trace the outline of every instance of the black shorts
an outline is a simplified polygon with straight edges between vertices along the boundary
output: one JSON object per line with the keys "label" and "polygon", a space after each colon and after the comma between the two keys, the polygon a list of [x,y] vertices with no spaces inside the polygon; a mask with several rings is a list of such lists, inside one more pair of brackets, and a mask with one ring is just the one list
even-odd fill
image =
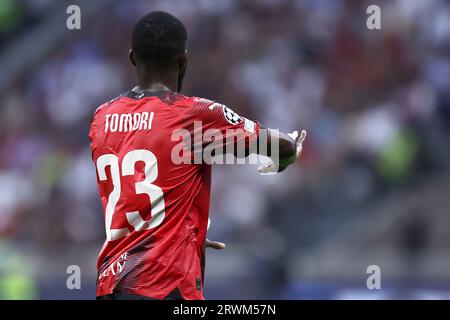
{"label": "black shorts", "polygon": [[[96,300],[160,300],[158,299],[157,299],[145,296],[138,295],[122,292],[112,292],[114,293],[102,296],[98,296],[97,295]],[[184,300],[178,288],[176,288],[163,299],[164,300]]]}

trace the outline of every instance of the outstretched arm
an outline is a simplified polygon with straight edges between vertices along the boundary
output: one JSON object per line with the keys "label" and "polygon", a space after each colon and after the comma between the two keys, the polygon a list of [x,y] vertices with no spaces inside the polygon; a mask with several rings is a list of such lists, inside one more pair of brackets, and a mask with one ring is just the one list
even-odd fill
{"label": "outstretched arm", "polygon": [[[304,129],[300,134],[296,131],[287,134],[281,133],[275,130],[262,127],[259,123],[240,116],[224,105],[209,100],[197,98],[194,106],[188,110],[184,117],[185,125],[189,130],[194,139],[188,139],[194,147],[194,150],[202,151],[202,159],[205,160],[205,154],[208,160],[216,156],[220,156],[231,152],[235,157],[240,158],[246,157],[251,153],[255,153],[270,157],[272,161],[270,164],[264,166],[259,169],[259,173],[281,172],[288,166],[296,161],[300,155],[302,150],[302,144],[306,137],[306,132]],[[199,142],[195,140],[195,133],[199,133],[202,137]],[[197,128],[195,124],[201,124]]]}

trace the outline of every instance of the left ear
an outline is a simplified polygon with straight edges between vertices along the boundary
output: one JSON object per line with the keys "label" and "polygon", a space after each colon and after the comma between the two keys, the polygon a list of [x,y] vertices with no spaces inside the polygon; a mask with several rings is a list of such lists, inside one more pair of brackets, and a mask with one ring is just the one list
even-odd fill
{"label": "left ear", "polygon": [[135,55],[133,49],[130,49],[129,52],[129,58],[131,63],[135,68],[136,66]]}

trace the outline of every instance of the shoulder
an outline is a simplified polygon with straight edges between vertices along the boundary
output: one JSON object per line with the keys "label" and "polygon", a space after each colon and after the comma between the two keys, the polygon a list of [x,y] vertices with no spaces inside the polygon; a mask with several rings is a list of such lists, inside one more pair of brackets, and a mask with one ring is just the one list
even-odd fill
{"label": "shoulder", "polygon": [[183,106],[186,107],[187,111],[191,113],[195,113],[207,111],[222,111],[226,106],[216,101],[205,98],[194,96],[186,96],[177,94]]}
{"label": "shoulder", "polygon": [[189,117],[201,115],[210,113],[221,112],[225,106],[215,101],[205,98],[194,96],[187,96],[183,95],[176,93],[178,94],[171,95],[167,98],[171,98],[174,102],[174,104],[178,107],[180,112],[186,116],[184,117]]}
{"label": "shoulder", "polygon": [[102,111],[109,106],[111,106],[111,105],[122,97],[122,95],[120,95],[104,103],[97,107],[93,114],[93,118],[95,118],[95,115],[100,112]]}
{"label": "shoulder", "polygon": [[213,104],[215,103],[215,102],[209,99],[199,97],[195,96],[188,96],[178,93],[170,93],[165,99],[172,104],[174,104],[178,105],[182,107],[191,108],[207,108]]}

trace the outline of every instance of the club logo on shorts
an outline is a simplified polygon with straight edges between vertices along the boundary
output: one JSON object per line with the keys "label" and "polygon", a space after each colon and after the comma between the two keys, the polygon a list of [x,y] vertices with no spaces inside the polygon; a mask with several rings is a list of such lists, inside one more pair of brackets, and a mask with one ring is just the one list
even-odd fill
{"label": "club logo on shorts", "polygon": [[230,124],[235,125],[241,122],[242,120],[242,119],[239,115],[229,108],[225,106],[223,106],[223,111],[225,119],[230,123]]}

